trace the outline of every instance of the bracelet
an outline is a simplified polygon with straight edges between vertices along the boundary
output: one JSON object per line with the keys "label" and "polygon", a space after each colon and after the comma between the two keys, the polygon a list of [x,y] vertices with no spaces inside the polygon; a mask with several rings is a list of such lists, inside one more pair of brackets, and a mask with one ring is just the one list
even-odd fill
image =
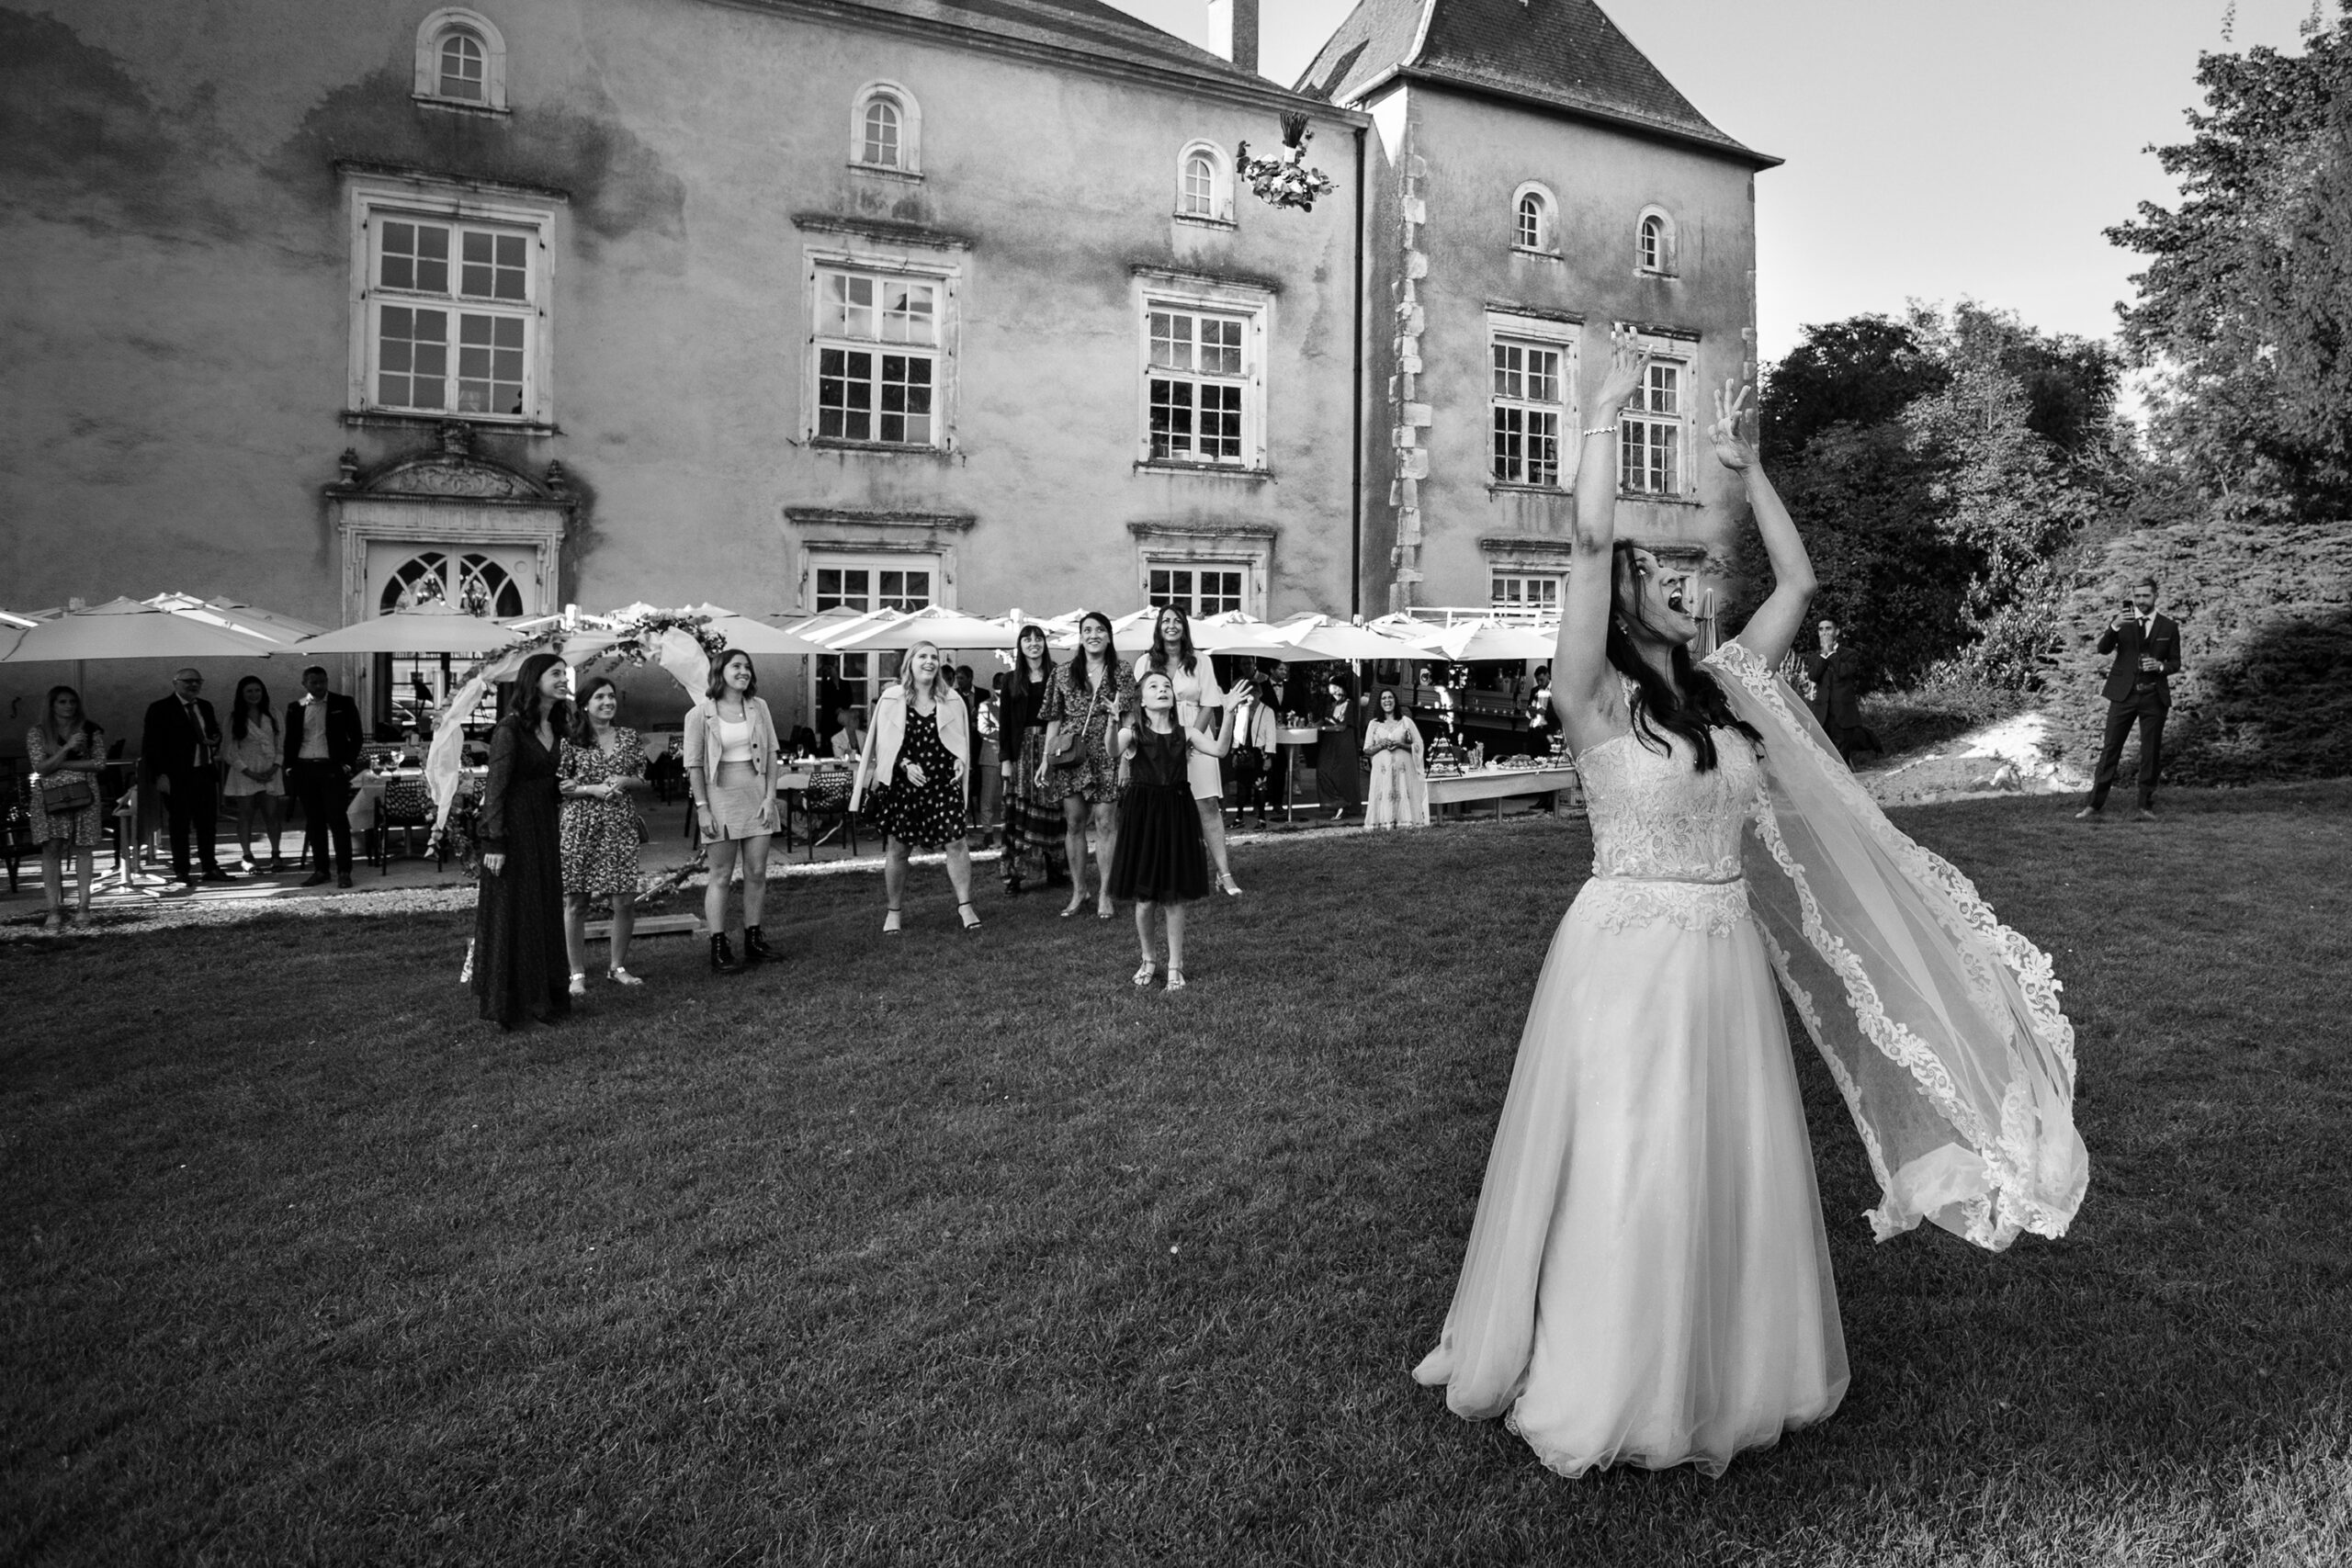
{"label": "bracelet", "polygon": [[1582,431],[1582,436],[1589,437],[1596,435],[1615,434],[1620,428],[1614,423],[1606,425],[1589,428]]}

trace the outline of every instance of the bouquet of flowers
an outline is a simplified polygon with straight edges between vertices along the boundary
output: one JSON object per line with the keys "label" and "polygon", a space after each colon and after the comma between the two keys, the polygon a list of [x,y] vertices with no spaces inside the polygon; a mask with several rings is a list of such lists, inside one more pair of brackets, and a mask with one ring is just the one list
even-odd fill
{"label": "bouquet of flowers", "polygon": [[1251,158],[1247,141],[1237,144],[1235,168],[1259,198],[1274,207],[1311,210],[1316,198],[1331,191],[1335,184],[1324,172],[1305,165],[1306,144],[1312,137],[1305,113],[1283,114],[1281,120],[1285,147],[1277,158]]}

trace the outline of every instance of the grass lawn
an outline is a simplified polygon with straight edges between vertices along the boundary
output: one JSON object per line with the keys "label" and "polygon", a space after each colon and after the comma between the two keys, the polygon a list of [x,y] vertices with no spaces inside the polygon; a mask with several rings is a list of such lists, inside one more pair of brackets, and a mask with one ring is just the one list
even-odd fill
{"label": "grass lawn", "polygon": [[2161,827],[2075,825],[2057,801],[1984,800],[1901,814],[2055,957],[2078,1032],[2092,1191],[2070,1237],[1988,1257],[1938,1231],[1871,1244],[1864,1157],[1818,1062],[1799,1043],[1855,1382],[1835,1419],[1707,1481],[1687,1471],[1554,1477],[1497,1424],[1465,1425],[1407,1376],[1442,1324],[1536,965],[1590,853],[1582,824],[1537,820],[1246,849],[1238,868],[1251,895],[1200,912],[1185,995],[1136,992],[1131,924],[1055,919],[1057,900],[985,898],[982,934],[957,936],[943,874],[920,872],[906,937],[884,944],[874,877],[795,880],[768,925],[788,962],[742,978],[711,977],[685,941],[645,943],[639,993],[604,988],[570,1025],[503,1038],[456,985],[463,919],[300,919],[1,946],[0,1562],[1466,1563],[2339,1563],[2352,1558],[2352,1077],[2343,1021],[2352,981],[2352,785],[2171,795]]}

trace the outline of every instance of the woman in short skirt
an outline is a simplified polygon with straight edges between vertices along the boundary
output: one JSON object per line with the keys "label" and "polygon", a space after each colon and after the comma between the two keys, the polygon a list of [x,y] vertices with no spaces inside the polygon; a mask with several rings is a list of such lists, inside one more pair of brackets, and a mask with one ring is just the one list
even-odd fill
{"label": "woman in short skirt", "polygon": [[899,682],[886,689],[876,705],[860,764],[851,808],[885,838],[886,936],[901,931],[903,889],[911,847],[944,852],[963,928],[974,931],[981,923],[971,899],[967,814],[971,739],[966,706],[952,680],[943,678],[944,661],[936,645],[920,641],[906,652]]}
{"label": "woman in short skirt", "polygon": [[1120,828],[1105,896],[1133,898],[1142,961],[1133,978],[1137,987],[1148,987],[1159,966],[1153,949],[1151,917],[1156,908],[1163,913],[1167,942],[1166,989],[1173,992],[1186,987],[1182,968],[1185,905],[1204,896],[1209,888],[1205,847],[1187,769],[1193,753],[1219,759],[1229,750],[1239,701],[1247,683],[1238,684],[1224,705],[1221,729],[1214,737],[1177,722],[1175,687],[1168,675],[1153,670],[1139,682],[1139,717],[1119,732],[1119,746],[1126,778],[1120,798]]}
{"label": "woman in short skirt", "polygon": [[[704,925],[710,934],[710,963],[715,972],[730,973],[776,956],[764,941],[762,928],[770,840],[778,822],[775,796],[778,742],[769,708],[756,694],[756,674],[749,654],[728,649],[712,663],[706,698],[688,712],[683,747],[700,839],[708,861]],[[729,886],[739,862],[743,875],[743,953],[739,960],[729,943],[726,918]]]}

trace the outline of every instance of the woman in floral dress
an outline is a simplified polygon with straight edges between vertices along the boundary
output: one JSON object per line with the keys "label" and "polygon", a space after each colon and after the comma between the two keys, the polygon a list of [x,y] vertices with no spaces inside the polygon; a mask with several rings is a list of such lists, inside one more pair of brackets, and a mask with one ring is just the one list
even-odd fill
{"label": "woman in floral dress", "polygon": [[[1094,832],[1099,896],[1096,912],[1101,919],[1113,919],[1114,908],[1107,882],[1116,845],[1118,784],[1114,739],[1136,696],[1133,680],[1114,648],[1109,617],[1091,610],[1080,617],[1079,653],[1055,671],[1045,710],[1046,728],[1038,777],[1041,793],[1062,803],[1068,863],[1073,885],[1071,899],[1061,914],[1066,919],[1077,914],[1085,903],[1085,851],[1090,816]],[[1078,736],[1081,748],[1076,761],[1063,767],[1051,762],[1067,736]]]}
{"label": "woman in floral dress", "polygon": [[639,733],[615,724],[620,694],[612,680],[599,676],[588,682],[558,758],[558,785],[563,800],[560,823],[563,886],[566,901],[565,936],[571,996],[585,996],[587,959],[585,927],[591,901],[607,896],[613,904],[608,975],[616,984],[632,987],[642,983],[624,966],[633,930],[634,900],[639,887],[639,818],[626,788],[645,779],[647,761]]}
{"label": "woman in floral dress", "polygon": [[[86,921],[90,909],[96,850],[104,838],[104,798],[98,784],[107,752],[105,731],[85,719],[77,690],[62,684],[49,690],[43,721],[27,731],[26,754],[29,769],[41,782],[26,792],[30,841],[41,846],[44,888],[48,903],[43,930],[55,933],[65,919],[62,884],[62,863],[69,854],[77,861],[78,916]],[[51,814],[44,809],[44,786],[77,778],[87,783],[89,800],[78,807]]]}

